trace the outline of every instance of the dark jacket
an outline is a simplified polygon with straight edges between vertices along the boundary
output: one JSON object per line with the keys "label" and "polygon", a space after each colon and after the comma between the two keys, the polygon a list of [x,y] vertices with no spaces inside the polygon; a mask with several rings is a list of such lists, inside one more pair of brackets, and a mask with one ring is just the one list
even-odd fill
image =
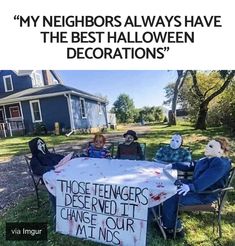
{"label": "dark jacket", "polygon": [[123,144],[119,144],[118,147],[117,152],[116,159],[121,159],[138,160],[144,160],[144,156],[140,145],[138,142],[133,142],[129,145]]}
{"label": "dark jacket", "polygon": [[173,163],[172,168],[175,169],[183,171],[194,171],[193,174],[193,179],[188,184],[190,188],[191,191],[196,192],[201,192],[207,190],[213,190],[224,187],[228,178],[229,172],[231,168],[231,162],[228,158],[222,157],[216,157],[208,158],[206,157],[204,158],[194,162],[191,166],[187,166],[182,163]]}
{"label": "dark jacket", "polygon": [[[32,158],[30,162],[31,167],[34,174],[38,175],[42,175],[47,172],[54,169],[54,166],[57,165],[60,160],[64,158],[64,156],[59,154],[49,152],[45,144],[45,154],[38,150],[37,143],[40,138],[33,138],[29,143],[29,147],[31,151],[32,155]],[[42,139],[41,140],[44,142]]]}

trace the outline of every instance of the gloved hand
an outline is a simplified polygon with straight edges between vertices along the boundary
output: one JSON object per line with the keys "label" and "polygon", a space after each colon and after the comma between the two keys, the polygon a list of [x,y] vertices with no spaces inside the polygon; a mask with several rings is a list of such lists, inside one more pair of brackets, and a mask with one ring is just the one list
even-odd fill
{"label": "gloved hand", "polygon": [[180,186],[177,190],[177,192],[180,196],[182,194],[184,196],[190,191],[190,187],[186,184],[182,184],[181,187]]}
{"label": "gloved hand", "polygon": [[172,164],[168,164],[166,165],[165,165],[164,169],[172,169]]}

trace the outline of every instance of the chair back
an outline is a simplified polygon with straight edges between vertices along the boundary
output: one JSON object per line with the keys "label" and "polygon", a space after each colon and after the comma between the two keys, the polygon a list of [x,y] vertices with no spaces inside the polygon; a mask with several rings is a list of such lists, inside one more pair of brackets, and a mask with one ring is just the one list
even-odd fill
{"label": "chair back", "polygon": [[226,200],[227,194],[229,190],[233,189],[233,187],[231,187],[232,181],[234,177],[235,173],[235,167],[232,167],[229,172],[229,174],[227,180],[227,181],[224,188],[223,188],[219,198],[219,210],[221,211],[223,208],[224,204]]}
{"label": "chair back", "polygon": [[27,165],[28,171],[31,176],[34,175],[30,164],[31,158],[27,156],[24,156],[25,160]]}
{"label": "chair back", "polygon": [[140,143],[140,145],[144,158],[145,160],[146,158],[146,143]]}
{"label": "chair back", "polygon": [[41,179],[42,181],[42,176],[36,175],[34,174],[30,164],[31,158],[27,157],[29,156],[24,156],[28,169],[28,173],[29,173],[33,181],[35,187],[37,186],[40,181]]}

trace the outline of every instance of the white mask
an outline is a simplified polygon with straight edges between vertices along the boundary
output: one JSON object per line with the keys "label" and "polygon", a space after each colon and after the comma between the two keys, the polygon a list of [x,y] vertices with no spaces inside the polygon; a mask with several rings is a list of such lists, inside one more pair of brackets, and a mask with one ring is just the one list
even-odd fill
{"label": "white mask", "polygon": [[182,145],[182,140],[183,140],[181,136],[176,134],[174,135],[173,135],[170,143],[170,147],[173,149],[177,149],[181,147],[180,146]]}
{"label": "white mask", "polygon": [[44,154],[46,154],[45,148],[46,150],[45,145],[45,144],[40,138],[37,142],[37,146],[38,150],[42,152]]}
{"label": "white mask", "polygon": [[126,135],[125,138],[125,143],[126,145],[130,145],[134,140],[134,137],[131,135]]}
{"label": "white mask", "polygon": [[221,149],[221,145],[218,141],[212,140],[210,140],[205,149],[205,156],[210,157],[220,157],[222,156],[224,152],[222,148]]}

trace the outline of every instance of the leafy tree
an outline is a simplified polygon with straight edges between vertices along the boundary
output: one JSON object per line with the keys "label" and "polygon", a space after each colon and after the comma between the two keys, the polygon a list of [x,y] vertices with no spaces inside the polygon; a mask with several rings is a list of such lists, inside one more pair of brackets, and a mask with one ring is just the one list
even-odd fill
{"label": "leafy tree", "polygon": [[219,95],[224,92],[224,90],[228,87],[229,83],[233,80],[235,74],[235,70],[223,70],[216,72],[212,72],[208,74],[208,79],[204,80],[204,83],[200,83],[200,79],[197,75],[197,71],[195,71],[191,70],[190,73],[192,77],[192,92],[198,100],[199,104],[198,116],[197,119],[195,128],[203,130],[206,129],[206,119],[209,107],[208,107],[210,102]]}
{"label": "leafy tree", "polygon": [[211,123],[223,124],[227,126],[232,129],[233,132],[235,132],[235,96],[234,98],[235,92],[235,80],[233,80],[229,85],[225,92],[221,95],[217,101],[213,111],[210,108],[209,114],[210,112],[210,117],[215,120]]}
{"label": "leafy tree", "polygon": [[158,122],[163,121],[164,117],[163,115],[163,111],[161,107],[155,107],[154,118],[155,116],[155,121]]}
{"label": "leafy tree", "polygon": [[[235,116],[234,118],[228,115],[232,115],[232,106],[234,101],[235,87],[235,82],[233,79],[234,71],[225,70],[227,71],[206,71],[202,72],[198,71],[195,71],[196,76],[196,80],[194,85],[192,77],[191,70],[186,77],[184,83],[180,89],[178,96],[177,103],[179,105],[183,108],[187,109],[190,116],[191,122],[198,123],[199,111],[202,102],[205,101],[205,103],[209,102],[207,106],[206,121],[204,121],[204,130],[206,125],[217,126],[224,124],[226,124],[232,127]],[[163,103],[169,105],[172,103],[175,85],[174,83],[168,85],[165,89],[167,100]],[[201,97],[198,96],[195,85],[196,84],[198,88],[201,93]],[[227,78],[230,82],[223,86]],[[219,94],[214,93],[219,90]],[[221,92],[220,88],[225,89]]]}
{"label": "leafy tree", "polygon": [[139,123],[137,122],[141,122],[141,117],[140,113],[141,109],[137,108],[139,109],[135,108],[134,113],[134,122]]}
{"label": "leafy tree", "polygon": [[115,113],[117,118],[118,122],[123,123],[130,123],[134,121],[135,109],[133,98],[132,100],[129,96],[130,95],[124,94],[120,94],[116,101],[115,101],[113,105],[112,112]]}
{"label": "leafy tree", "polygon": [[[166,99],[163,103],[163,104],[168,106],[172,105],[172,103],[174,92],[175,87],[175,83],[176,82],[168,84],[164,89],[165,91],[165,97]],[[186,100],[187,98],[185,96],[185,86],[182,85],[182,86],[179,91],[177,101],[177,105],[181,107],[182,108],[187,108],[188,106],[188,101]],[[186,80],[187,82],[187,79]]]}
{"label": "leafy tree", "polygon": [[140,111],[140,115],[141,119],[147,122],[158,122],[163,120],[163,113],[161,108],[159,107],[148,107],[147,106],[143,107]]}

